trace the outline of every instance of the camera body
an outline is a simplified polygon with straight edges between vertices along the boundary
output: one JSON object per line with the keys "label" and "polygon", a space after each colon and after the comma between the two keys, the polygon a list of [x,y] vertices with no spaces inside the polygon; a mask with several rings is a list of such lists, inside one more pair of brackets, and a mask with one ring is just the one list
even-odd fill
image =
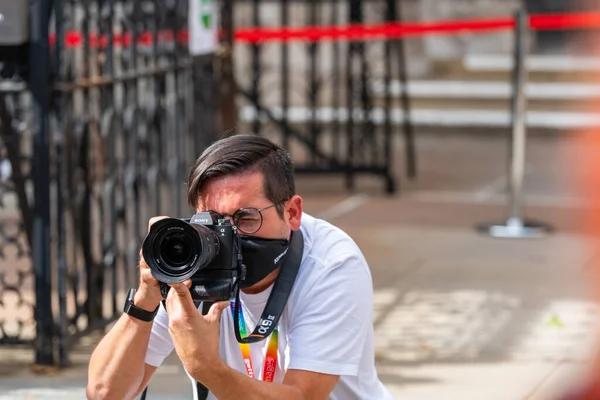
{"label": "camera body", "polygon": [[233,298],[238,281],[243,278],[243,266],[241,262],[241,248],[235,226],[230,221],[210,212],[200,212],[189,218],[166,218],[153,223],[142,245],[142,254],[154,277],[159,281],[161,293],[164,299],[170,288],[167,284],[181,282],[191,278],[192,284],[190,290],[192,297],[195,301],[224,301]]}

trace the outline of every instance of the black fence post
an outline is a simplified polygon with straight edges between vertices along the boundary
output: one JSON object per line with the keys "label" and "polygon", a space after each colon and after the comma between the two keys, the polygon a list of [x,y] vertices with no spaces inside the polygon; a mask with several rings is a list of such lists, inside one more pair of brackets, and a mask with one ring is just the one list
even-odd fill
{"label": "black fence post", "polygon": [[[308,103],[309,113],[309,138],[312,148],[319,148],[319,139],[321,128],[318,119],[318,109],[320,86],[319,69],[318,65],[319,59],[319,41],[312,41],[308,44],[306,57],[308,58],[307,81],[308,82],[306,95]],[[307,26],[319,26],[319,7],[320,2],[313,0],[309,0],[306,5],[307,9]],[[318,155],[312,151],[310,161],[314,164],[318,163],[319,159]]]}
{"label": "black fence post", "polygon": [[[193,68],[194,82],[193,86],[194,98],[194,112],[193,116],[194,120],[193,133],[196,140],[194,154],[196,158],[199,154],[219,137],[219,123],[218,113],[219,115],[218,103],[215,99],[218,91],[214,71],[215,53],[210,54],[197,56],[193,57]],[[232,121],[224,121],[227,127]]]}
{"label": "black fence post", "polygon": [[[261,119],[263,115],[260,108],[261,98],[261,80],[262,76],[261,71],[261,46],[258,42],[251,45],[252,51],[252,56],[251,60],[252,70],[252,89],[251,96],[256,111],[256,115],[252,125],[252,133],[257,135],[261,133],[262,129]],[[252,20],[253,26],[257,28],[261,27],[261,21],[260,12],[261,0],[252,0]]]}
{"label": "black fence post", "polygon": [[[346,81],[347,87],[346,104],[348,116],[346,130],[346,189],[353,192],[355,181],[355,172],[353,168],[356,161],[356,150],[355,139],[357,126],[356,126],[354,109],[357,86],[356,77],[354,71],[354,65],[356,57],[360,60],[364,52],[364,44],[360,41],[350,40],[348,44],[346,67]],[[363,21],[362,0],[349,0],[348,4],[349,20],[349,24],[361,24]]]}
{"label": "black fence post", "polygon": [[234,0],[222,0],[221,17],[221,25],[223,34],[220,45],[221,51],[215,55],[218,66],[217,70],[212,71],[213,75],[218,72],[218,81],[220,126],[220,130],[232,135],[236,133],[238,122],[237,108],[236,103],[237,89],[234,75],[233,52],[234,43],[233,32],[235,27],[233,19],[234,11]]}
{"label": "black fence post", "polygon": [[[281,120],[281,128],[283,137],[282,144],[286,150],[290,150],[290,135],[288,123],[288,119],[290,91],[290,59],[290,50],[287,41],[282,41],[280,46],[281,56],[281,66],[280,70],[281,82],[281,107],[282,111]],[[281,26],[285,29],[287,29],[289,25],[289,18],[290,0],[281,0],[280,15]]]}
{"label": "black fence post", "polygon": [[[342,150],[341,141],[341,129],[340,116],[342,88],[342,71],[340,50],[341,48],[339,41],[333,41],[332,46],[332,72],[333,70],[331,97],[331,106],[333,111],[331,127],[332,143],[332,155],[337,160],[341,159]],[[344,5],[338,0],[333,0],[331,6],[330,25],[335,26],[340,23],[339,8]]]}
{"label": "black fence post", "polygon": [[49,115],[50,111],[49,100],[50,96],[49,83],[49,18],[53,0],[31,0],[31,38],[29,59],[30,65],[35,67],[30,69],[29,84],[34,101],[35,117],[37,124],[35,128],[33,165],[34,203],[32,249],[32,260],[35,272],[35,292],[36,296],[35,309],[36,330],[35,347],[35,363],[39,365],[54,365],[53,338],[54,334],[51,301],[51,295],[50,222],[50,164]]}
{"label": "black fence post", "polygon": [[[400,38],[396,40],[388,40],[386,46],[393,45],[397,58],[397,66],[401,90],[401,103],[403,119],[402,123],[405,142],[405,149],[407,176],[412,179],[416,178],[417,172],[417,167],[414,130],[411,118],[411,104],[408,89],[407,57],[406,42],[405,38]],[[402,1],[397,5],[395,0],[388,0],[388,11],[387,22],[394,23],[403,23]],[[391,187],[388,187],[388,192],[393,192],[393,182],[390,182]],[[385,147],[391,150],[391,143]],[[392,164],[391,157],[387,165]],[[386,91],[389,92],[390,88],[386,86]]]}

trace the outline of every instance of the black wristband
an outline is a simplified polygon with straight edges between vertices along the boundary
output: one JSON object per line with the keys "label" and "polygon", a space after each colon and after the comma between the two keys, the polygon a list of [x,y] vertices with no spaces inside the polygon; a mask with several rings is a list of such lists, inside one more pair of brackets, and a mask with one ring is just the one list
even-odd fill
{"label": "black wristband", "polygon": [[137,319],[148,322],[153,321],[159,309],[160,305],[152,312],[147,311],[135,306],[133,302],[136,291],[137,290],[133,288],[129,290],[124,306],[123,312]]}

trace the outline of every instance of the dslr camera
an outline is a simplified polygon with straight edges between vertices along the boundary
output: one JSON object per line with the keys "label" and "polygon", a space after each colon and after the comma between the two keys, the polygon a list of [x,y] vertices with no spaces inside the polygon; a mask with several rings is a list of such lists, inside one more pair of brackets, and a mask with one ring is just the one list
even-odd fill
{"label": "dslr camera", "polygon": [[142,254],[151,271],[153,277],[159,281],[161,293],[165,299],[170,288],[167,284],[182,282],[190,278],[192,282],[190,290],[192,297],[195,301],[224,301],[234,298],[238,280],[243,279],[243,268],[240,242],[235,227],[230,221],[210,212],[200,212],[187,219],[183,218],[168,218],[157,221],[151,227],[142,244]]}

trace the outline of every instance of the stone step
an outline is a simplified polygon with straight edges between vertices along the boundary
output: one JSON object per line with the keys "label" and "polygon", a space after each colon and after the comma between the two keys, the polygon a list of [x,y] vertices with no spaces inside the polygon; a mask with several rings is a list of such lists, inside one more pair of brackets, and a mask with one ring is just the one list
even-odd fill
{"label": "stone step", "polygon": [[[529,72],[556,73],[571,73],[594,72],[600,71],[600,58],[594,57],[563,55],[534,55],[526,56],[525,65]],[[467,71],[489,71],[493,72],[502,71],[511,71],[514,67],[514,59],[512,54],[468,54],[462,58],[463,67]]]}
{"label": "stone step", "polygon": [[[471,53],[455,59],[440,59],[426,61],[429,66],[427,74],[418,77],[425,79],[476,81],[489,81],[493,82],[500,81],[507,82],[511,81],[514,64],[513,55],[509,53],[499,53],[493,54]],[[600,59],[593,57],[589,57],[565,55],[544,55],[532,54],[527,56],[526,63],[529,82],[537,82],[544,83],[551,82],[582,83],[589,82],[590,76],[599,71]]]}
{"label": "stone step", "polygon": [[[414,80],[407,83],[408,93],[411,99],[442,99],[453,100],[457,99],[494,100],[511,100],[513,93],[513,88],[511,82],[493,81],[438,80]],[[559,101],[570,100],[587,100],[600,98],[600,85],[591,83],[569,82],[528,82],[525,88],[525,94],[529,100],[555,100]],[[370,86],[371,93],[377,96],[385,96],[388,92],[393,98],[401,95],[404,85],[398,80],[391,81],[387,91],[383,80],[374,80]]]}
{"label": "stone step", "polygon": [[[431,126],[447,128],[453,127],[484,128],[506,128],[510,126],[511,116],[509,110],[473,109],[458,109],[438,108],[423,109],[412,109],[410,115],[412,123],[417,126]],[[526,112],[526,127],[533,128],[560,130],[584,129],[591,127],[600,127],[600,114],[574,111],[543,111],[531,110]],[[348,121],[349,114],[346,108],[319,107],[314,111],[317,121],[321,124],[329,124],[337,120],[341,123]],[[313,110],[307,107],[298,106],[289,108],[287,114],[288,122],[292,124],[306,124],[313,118]],[[242,122],[251,122],[257,117],[256,109],[252,106],[245,106],[240,108],[239,116]],[[385,121],[385,110],[381,107],[374,107],[371,111],[371,121],[376,125],[382,125]],[[400,125],[404,120],[404,114],[401,108],[393,108],[390,112],[390,120],[393,125]],[[281,107],[269,107],[268,109],[275,118],[280,119],[283,114]],[[354,109],[354,121],[360,122],[364,113],[363,109]],[[270,122],[266,116],[262,116],[261,121],[266,123]]]}

